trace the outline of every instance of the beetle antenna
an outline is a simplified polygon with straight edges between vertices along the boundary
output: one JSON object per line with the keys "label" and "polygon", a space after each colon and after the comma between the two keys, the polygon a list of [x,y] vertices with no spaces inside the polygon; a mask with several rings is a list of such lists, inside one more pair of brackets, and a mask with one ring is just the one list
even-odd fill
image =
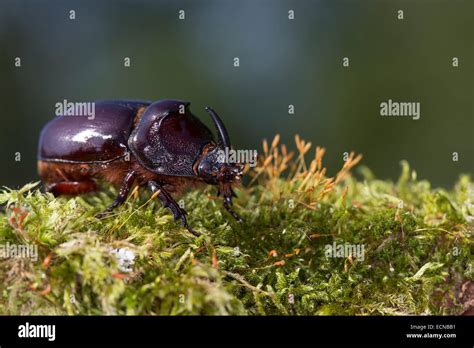
{"label": "beetle antenna", "polygon": [[222,121],[215,111],[210,107],[207,106],[205,109],[209,114],[211,116],[212,120],[215,125],[217,131],[218,137],[218,146],[224,149],[226,147],[230,149],[230,141],[228,133]]}

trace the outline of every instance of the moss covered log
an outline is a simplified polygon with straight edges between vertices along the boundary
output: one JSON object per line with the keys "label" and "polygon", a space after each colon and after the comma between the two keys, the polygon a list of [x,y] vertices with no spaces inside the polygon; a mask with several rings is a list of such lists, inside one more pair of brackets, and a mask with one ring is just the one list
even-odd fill
{"label": "moss covered log", "polygon": [[[37,183],[29,184],[18,190],[4,188],[0,194],[0,246],[0,314],[31,314],[230,315],[346,315],[461,314],[470,311],[474,306],[471,290],[474,278],[473,261],[473,185],[469,176],[461,176],[451,190],[432,188],[428,181],[418,179],[407,163],[402,163],[402,172],[397,182],[376,179],[368,168],[358,167],[358,180],[350,173],[361,157],[350,154],[340,171],[330,178],[321,164],[325,149],[318,148],[309,162],[311,145],[296,137],[296,152],[290,152],[276,137],[270,145],[265,141],[258,165],[247,173],[248,182],[237,189],[236,209],[246,221],[238,224],[224,211],[213,187],[189,192],[182,197],[190,223],[202,236],[196,237],[185,230],[157,200],[136,190],[123,206],[100,220],[94,217],[111,203],[116,192],[110,187],[97,194],[71,198],[57,198],[40,190]],[[12,254],[22,246],[28,246],[32,253],[28,258]]]}

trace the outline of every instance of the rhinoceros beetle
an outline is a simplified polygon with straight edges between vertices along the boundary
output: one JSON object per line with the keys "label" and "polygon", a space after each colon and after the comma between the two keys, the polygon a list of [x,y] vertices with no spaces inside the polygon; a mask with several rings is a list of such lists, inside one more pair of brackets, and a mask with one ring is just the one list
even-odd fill
{"label": "rhinoceros beetle", "polygon": [[232,209],[232,198],[235,194],[232,189],[232,184],[239,180],[242,173],[243,165],[238,163],[228,163],[219,158],[219,152],[231,146],[228,133],[221,119],[211,107],[205,107],[217,129],[218,141],[214,140],[212,133],[200,120],[189,111],[189,102],[177,100],[164,100],[149,102],[120,100],[95,102],[95,118],[63,116],[56,117],[43,127],[40,135],[38,153],[38,171],[46,190],[56,195],[78,195],[98,190],[99,181],[105,181],[119,188],[119,193],[111,205],[97,217],[104,216],[125,201],[131,189],[135,185],[148,187],[173,214],[175,221],[181,219],[182,225],[192,233],[197,234],[188,224],[185,210],[177,204],[169,192],[178,192],[192,184],[205,183],[218,186],[218,195],[222,192],[225,209],[238,221],[243,221]]}

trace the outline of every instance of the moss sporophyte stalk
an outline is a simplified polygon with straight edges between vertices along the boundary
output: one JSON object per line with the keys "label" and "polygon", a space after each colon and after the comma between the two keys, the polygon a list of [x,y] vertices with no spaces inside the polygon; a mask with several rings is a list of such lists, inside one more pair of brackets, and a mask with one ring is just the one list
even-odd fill
{"label": "moss sporophyte stalk", "polygon": [[30,183],[19,189],[4,188],[0,194],[0,202],[3,206],[0,216],[0,314],[46,314],[243,315],[340,315],[463,314],[473,310],[473,223],[474,219],[473,184],[469,176],[461,175],[451,190],[433,188],[428,181],[419,179],[404,161],[398,182],[376,179],[367,167],[357,167],[361,180],[350,174],[363,157],[349,154],[340,171],[329,177],[322,163],[325,149],[317,147],[311,156],[311,144],[295,136],[296,151],[290,151],[276,136],[270,144],[264,140],[262,153],[255,168],[247,168],[247,183],[236,189],[237,197],[234,204],[245,220],[242,224],[231,220],[221,208],[213,187],[191,190],[179,199],[185,205],[190,223],[202,235],[195,237],[173,220],[172,215],[153,197],[136,189],[125,204],[108,216],[98,219],[94,216],[110,205],[117,192],[113,189],[73,198],[56,197],[41,190],[38,183]]}

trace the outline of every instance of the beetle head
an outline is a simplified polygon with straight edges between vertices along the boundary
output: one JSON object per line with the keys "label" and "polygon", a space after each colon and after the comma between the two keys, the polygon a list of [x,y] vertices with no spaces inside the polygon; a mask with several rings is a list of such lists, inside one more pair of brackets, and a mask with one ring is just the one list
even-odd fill
{"label": "beetle head", "polygon": [[207,147],[204,151],[202,158],[198,164],[197,171],[199,176],[206,182],[210,184],[225,186],[239,180],[242,174],[243,169],[243,165],[239,163],[228,163],[226,154],[231,147],[228,133],[222,121],[212,108],[206,106],[206,111],[209,113],[216,128],[218,136],[218,142],[217,146]]}
{"label": "beetle head", "polygon": [[229,163],[225,162],[225,158],[224,151],[218,147],[212,147],[204,154],[198,165],[197,170],[198,174],[206,183],[215,185],[220,184],[229,184],[240,180],[244,166],[239,163]]}

